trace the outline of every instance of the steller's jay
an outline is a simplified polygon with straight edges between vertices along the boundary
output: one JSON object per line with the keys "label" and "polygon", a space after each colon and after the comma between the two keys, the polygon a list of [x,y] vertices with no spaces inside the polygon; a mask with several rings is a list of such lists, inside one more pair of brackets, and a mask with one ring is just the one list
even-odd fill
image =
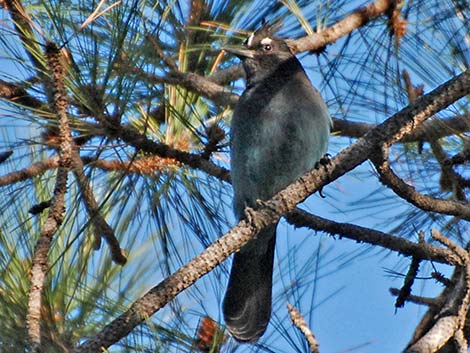
{"label": "steller's jay", "polygon": [[[245,206],[256,207],[258,200],[267,200],[312,168],[325,154],[331,126],[331,119],[325,103],[317,90],[313,87],[300,63],[284,40],[274,37],[277,26],[264,24],[261,28],[254,32],[244,43],[245,49],[228,49],[225,50],[241,59],[246,75],[246,88],[234,110],[231,127],[231,175],[234,192],[234,208],[237,219],[243,219]],[[271,315],[271,301],[273,264],[276,233],[276,224],[264,230],[237,252],[234,257],[228,285],[223,304],[224,317],[228,329],[238,341],[256,341],[265,331]]]}

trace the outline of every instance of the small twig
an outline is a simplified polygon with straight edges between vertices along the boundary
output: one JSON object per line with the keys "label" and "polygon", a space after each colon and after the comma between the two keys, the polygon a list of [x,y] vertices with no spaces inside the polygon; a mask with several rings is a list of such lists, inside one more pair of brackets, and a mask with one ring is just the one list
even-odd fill
{"label": "small twig", "polygon": [[468,252],[463,248],[457,244],[447,237],[443,236],[438,230],[432,228],[431,233],[432,238],[444,245],[456,254],[461,258],[463,264],[465,264],[470,263],[470,258]]}
{"label": "small twig", "polygon": [[[431,307],[440,307],[443,303],[438,299],[419,296],[413,295],[409,295],[403,299],[407,302],[414,303],[414,304],[423,305]],[[394,295],[395,296],[399,296],[401,292],[402,289],[394,288],[390,288],[389,290],[390,294]]]}
{"label": "small twig", "polygon": [[80,194],[92,223],[93,223],[95,230],[95,241],[94,248],[99,250],[101,242],[101,237],[104,237],[110,248],[112,260],[117,263],[123,265],[126,263],[127,259],[123,252],[111,226],[106,221],[101,214],[99,206],[94,196],[90,183],[83,170],[84,166],[82,161],[77,151],[75,151],[73,156],[74,166],[73,171],[81,192]]}
{"label": "small twig", "polygon": [[437,281],[437,282],[442,284],[443,285],[447,287],[451,285],[451,281],[441,273],[437,272],[432,272],[431,275],[431,277]]}
{"label": "small twig", "polygon": [[318,343],[313,333],[300,313],[297,309],[290,304],[287,304],[287,308],[289,312],[290,318],[295,327],[296,327],[301,331],[308,343],[311,353],[319,353]]}
{"label": "small twig", "polygon": [[445,164],[454,165],[458,165],[463,164],[469,161],[470,161],[470,148],[467,148],[462,151],[444,161]]}
{"label": "small twig", "polygon": [[52,200],[51,199],[49,200],[43,201],[31,207],[28,212],[33,215],[36,215],[41,213],[46,209],[50,207],[51,207]]}
{"label": "small twig", "polygon": [[413,257],[408,271],[405,277],[403,286],[400,290],[395,303],[395,308],[399,308],[403,307],[406,300],[410,297],[412,286],[417,275],[419,270],[419,265],[421,260],[415,257]]}
{"label": "small twig", "polygon": [[204,146],[204,150],[201,154],[201,157],[205,159],[209,159],[212,154],[217,151],[219,147],[219,143],[225,138],[225,131],[220,127],[216,124],[212,124],[212,125],[206,128],[206,133],[208,141]]}
{"label": "small twig", "polygon": [[466,197],[460,182],[461,178],[446,161],[448,160],[448,156],[437,139],[430,142],[431,149],[439,164],[441,169],[441,173],[439,183],[442,191],[452,191],[455,199],[464,202],[466,201]]}
{"label": "small twig", "polygon": [[179,71],[178,65],[176,63],[172,58],[166,55],[160,47],[160,46],[153,36],[149,34],[146,34],[145,38],[148,40],[155,50],[157,54],[170,69],[172,71]]}

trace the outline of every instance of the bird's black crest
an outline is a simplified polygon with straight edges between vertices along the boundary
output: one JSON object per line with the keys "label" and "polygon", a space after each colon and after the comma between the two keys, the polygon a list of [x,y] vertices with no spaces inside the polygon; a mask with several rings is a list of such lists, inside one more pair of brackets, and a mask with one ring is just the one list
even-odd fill
{"label": "bird's black crest", "polygon": [[245,40],[243,44],[248,48],[253,48],[259,45],[261,41],[265,38],[270,38],[275,39],[275,33],[279,30],[282,25],[282,21],[276,21],[272,23],[263,22],[261,27],[254,32]]}

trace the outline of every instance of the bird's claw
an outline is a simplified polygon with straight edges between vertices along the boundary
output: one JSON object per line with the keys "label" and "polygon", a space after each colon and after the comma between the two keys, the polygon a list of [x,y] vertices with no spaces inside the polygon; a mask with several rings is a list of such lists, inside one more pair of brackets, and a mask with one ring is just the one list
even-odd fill
{"label": "bird's claw", "polygon": [[318,170],[321,167],[325,168],[324,169],[324,170],[328,170],[328,166],[330,165],[331,161],[331,155],[327,153],[317,162],[316,161],[314,168]]}

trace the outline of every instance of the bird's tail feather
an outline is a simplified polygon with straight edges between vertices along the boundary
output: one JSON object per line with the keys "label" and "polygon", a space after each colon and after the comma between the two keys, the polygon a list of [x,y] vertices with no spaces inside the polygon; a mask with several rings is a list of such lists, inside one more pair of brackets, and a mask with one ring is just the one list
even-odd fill
{"label": "bird's tail feather", "polygon": [[237,340],[242,341],[255,341],[264,333],[270,319],[271,311],[272,281],[274,255],[276,232],[276,227],[272,226],[258,234],[256,238],[252,240],[239,251],[234,257],[228,285],[223,304],[223,309],[225,321],[228,329]]}

